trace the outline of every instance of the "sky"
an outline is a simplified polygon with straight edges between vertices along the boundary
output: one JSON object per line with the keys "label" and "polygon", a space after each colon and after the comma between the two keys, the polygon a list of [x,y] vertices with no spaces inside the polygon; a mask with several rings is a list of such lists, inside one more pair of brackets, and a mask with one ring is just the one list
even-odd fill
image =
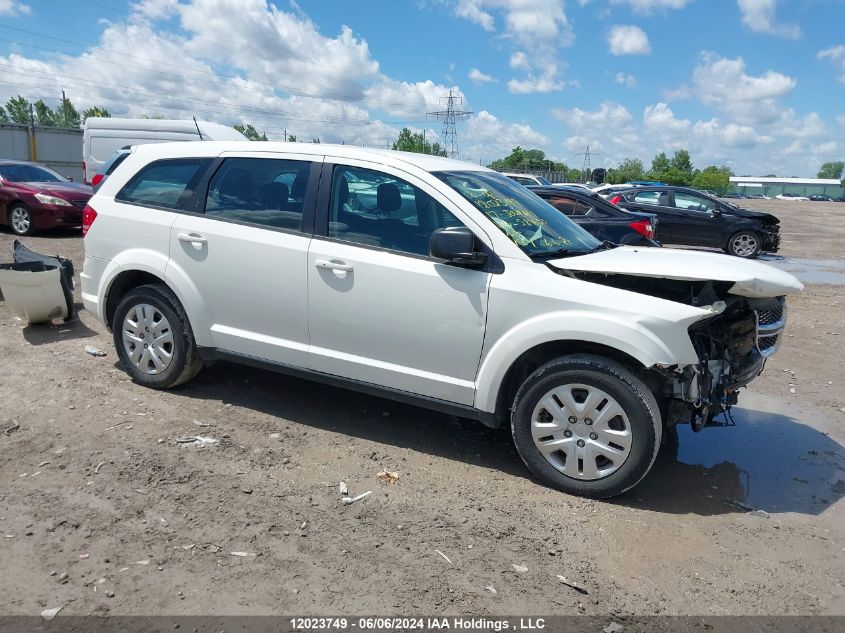
{"label": "sky", "polygon": [[695,166],[728,165],[736,174],[814,177],[823,161],[845,160],[845,0],[275,0],[0,0],[0,103],[17,94],[55,106],[63,90],[77,107],[104,106],[115,116],[159,115],[168,118],[197,118],[229,124],[249,122],[273,140],[283,140],[286,131],[304,140],[388,147],[403,126],[425,132],[427,139],[438,140],[443,127],[431,112],[443,110],[448,92],[459,96],[458,108],[469,113],[457,125],[460,158],[485,163],[506,155],[516,146],[543,149],[549,158],[580,167],[589,144],[592,166],[613,167],[626,158],[641,158],[647,167],[655,153],[689,149]]}

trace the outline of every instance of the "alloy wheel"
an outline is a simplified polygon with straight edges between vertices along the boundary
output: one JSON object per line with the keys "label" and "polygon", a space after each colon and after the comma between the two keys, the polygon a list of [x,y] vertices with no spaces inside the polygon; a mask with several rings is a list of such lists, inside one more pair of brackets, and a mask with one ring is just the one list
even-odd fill
{"label": "alloy wheel", "polygon": [[748,233],[744,233],[734,237],[732,243],[732,251],[738,256],[743,257],[747,257],[754,254],[757,250],[758,246],[757,238],[753,235]]}
{"label": "alloy wheel", "polygon": [[19,234],[25,234],[31,229],[31,217],[28,210],[22,206],[17,206],[11,211],[10,218],[10,222],[15,232]]}

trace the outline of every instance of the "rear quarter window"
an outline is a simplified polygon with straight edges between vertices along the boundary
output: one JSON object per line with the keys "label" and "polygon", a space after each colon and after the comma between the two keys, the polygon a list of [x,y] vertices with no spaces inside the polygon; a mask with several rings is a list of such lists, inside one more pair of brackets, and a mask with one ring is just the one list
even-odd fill
{"label": "rear quarter window", "polygon": [[118,193],[115,197],[117,201],[168,209],[184,209],[191,198],[197,184],[211,162],[211,158],[191,158],[189,159],[172,159],[156,161],[142,168]]}

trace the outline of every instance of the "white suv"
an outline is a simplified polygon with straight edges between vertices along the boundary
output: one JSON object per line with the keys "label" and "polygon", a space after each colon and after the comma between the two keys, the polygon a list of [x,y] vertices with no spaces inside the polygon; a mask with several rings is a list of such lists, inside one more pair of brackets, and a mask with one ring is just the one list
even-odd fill
{"label": "white suv", "polygon": [[649,471],[667,428],[684,421],[700,429],[736,401],[736,390],[754,379],[775,349],[785,322],[784,295],[802,289],[797,279],[773,267],[716,254],[665,249],[622,247],[601,243],[534,194],[501,174],[478,166],[437,157],[321,144],[207,142],[138,145],[92,199],[84,214],[85,258],[82,285],[84,305],[113,331],[119,359],[134,381],[153,388],[170,388],[193,378],[205,362],[223,359],[261,366],[480,420],[491,427],[509,423],[521,458],[540,480],[563,491],[605,498],[631,488]]}

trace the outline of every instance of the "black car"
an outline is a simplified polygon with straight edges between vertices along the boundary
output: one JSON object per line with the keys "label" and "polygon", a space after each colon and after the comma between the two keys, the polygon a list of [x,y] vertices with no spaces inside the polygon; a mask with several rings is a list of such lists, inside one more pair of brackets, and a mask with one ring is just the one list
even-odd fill
{"label": "black car", "polygon": [[833,201],[835,200],[831,197],[826,195],[818,194],[814,194],[809,196],[809,200],[812,201]]}
{"label": "black car", "polygon": [[656,239],[664,243],[722,248],[731,255],[746,258],[756,257],[761,251],[776,252],[780,242],[779,219],[770,214],[747,210],[688,188],[665,186],[661,187],[642,187],[621,192],[612,197],[609,201],[631,211],[654,213],[658,219]]}
{"label": "black car", "polygon": [[598,194],[578,187],[553,186],[532,186],[527,188],[551,204],[598,239],[624,245],[644,246],[660,246],[654,239],[656,219],[654,214],[627,211],[608,202]]}

